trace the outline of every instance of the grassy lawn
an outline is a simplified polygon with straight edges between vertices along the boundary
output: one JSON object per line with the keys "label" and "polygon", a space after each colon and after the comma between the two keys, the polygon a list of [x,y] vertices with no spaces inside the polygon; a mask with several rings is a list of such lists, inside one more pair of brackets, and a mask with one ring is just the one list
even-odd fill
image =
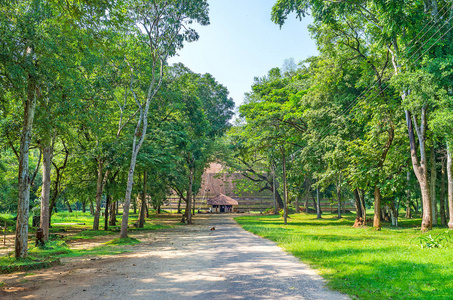
{"label": "grassy lawn", "polygon": [[[323,215],[323,220],[317,220],[315,215],[299,214],[290,216],[287,227],[283,223],[283,219],[278,216],[265,216],[239,217],[235,219],[243,228],[256,234],[274,241],[280,246],[317,270],[328,282],[328,287],[350,295],[354,298],[365,299],[453,299],[453,241],[445,228],[437,228],[427,233],[420,233],[420,219],[400,220],[400,228],[383,227],[381,231],[376,231],[372,228],[352,228],[354,216],[349,215],[339,220],[333,215]],[[430,235],[445,237],[440,243],[441,248],[425,248]],[[419,245],[423,240],[424,248]]]}
{"label": "grassy lawn", "polygon": [[[92,231],[93,219],[89,212],[84,213],[77,211],[70,213],[63,211],[58,213],[54,213],[52,217],[52,226],[49,240],[44,247],[34,247],[34,239],[30,234],[29,245],[29,257],[25,259],[16,260],[13,256],[12,252],[8,255],[0,257],[0,273],[7,272],[17,266],[33,267],[35,264],[37,269],[42,267],[42,262],[49,262],[56,259],[64,257],[76,257],[86,255],[98,256],[103,255],[112,255],[131,251],[131,248],[125,248],[124,246],[140,243],[140,241],[134,238],[122,239],[118,239],[121,223],[122,215],[117,215],[117,226],[109,226],[109,230],[105,231],[104,230]],[[172,227],[172,225],[162,224],[160,219],[174,219],[175,224],[179,218],[176,216],[163,216],[152,213],[145,223],[144,228],[136,228],[132,225],[138,220],[138,214],[129,214],[129,231],[132,235],[135,232],[157,230]],[[112,236],[105,243],[98,242],[98,245],[90,249],[75,249],[71,248],[71,241],[96,240],[103,236]],[[0,218],[9,222],[15,216],[3,214]],[[100,229],[104,228],[104,218],[100,217]],[[9,231],[14,232],[14,222],[10,222],[11,227]],[[29,230],[32,234],[35,230],[30,226]],[[74,222],[79,224],[86,223],[83,225],[73,225]],[[61,223],[57,226],[55,223]]]}

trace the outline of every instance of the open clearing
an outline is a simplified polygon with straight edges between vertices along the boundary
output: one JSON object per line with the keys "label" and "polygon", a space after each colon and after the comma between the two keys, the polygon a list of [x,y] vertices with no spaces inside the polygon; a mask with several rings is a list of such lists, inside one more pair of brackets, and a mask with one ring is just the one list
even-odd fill
{"label": "open clearing", "polygon": [[[194,226],[179,226],[167,229],[149,232],[137,237],[143,243],[133,246],[134,252],[109,257],[93,258],[88,257],[65,259],[63,265],[45,270],[0,276],[0,281],[4,283],[0,298],[5,299],[168,299],[349,299],[345,295],[325,289],[323,279],[313,271],[270,241],[258,237],[244,230],[234,222],[231,215],[197,215]],[[214,225],[216,230],[210,230]]]}

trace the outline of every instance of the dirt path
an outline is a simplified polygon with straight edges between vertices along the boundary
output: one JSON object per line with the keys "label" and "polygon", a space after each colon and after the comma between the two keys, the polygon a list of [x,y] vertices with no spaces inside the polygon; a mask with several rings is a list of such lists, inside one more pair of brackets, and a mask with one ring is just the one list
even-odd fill
{"label": "dirt path", "polygon": [[[1,299],[173,299],[181,299],[350,299],[346,296],[324,289],[322,278],[291,255],[287,254],[273,243],[245,231],[236,224],[229,215],[214,215],[209,218],[197,216],[195,226],[179,226],[174,228],[148,233],[140,238],[142,242],[133,253],[93,260],[85,258],[68,261],[62,266],[40,271],[30,277],[20,274],[1,276],[0,280],[6,284],[0,296]],[[209,230],[213,226],[217,228],[213,231]]]}

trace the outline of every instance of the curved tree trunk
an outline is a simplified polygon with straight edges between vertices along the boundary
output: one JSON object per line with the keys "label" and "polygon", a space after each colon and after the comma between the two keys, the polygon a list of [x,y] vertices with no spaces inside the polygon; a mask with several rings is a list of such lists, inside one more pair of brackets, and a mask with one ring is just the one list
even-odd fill
{"label": "curved tree trunk", "polygon": [[[163,80],[164,64],[164,60],[156,57],[152,57],[152,79],[148,87],[148,91],[146,99],[143,103],[138,99],[133,86],[133,76],[131,77],[130,90],[140,112],[133,138],[130,164],[128,173],[126,190],[123,207],[123,214],[121,228],[120,238],[127,238],[129,211],[133,184],[133,180],[138,154],[145,139],[148,125],[148,114],[151,101],[159,90]],[[157,73],[157,63],[160,67],[158,76]]]}
{"label": "curved tree trunk", "polygon": [[181,203],[182,199],[180,196],[179,198],[177,210],[177,211],[178,214],[182,213],[181,210]]}
{"label": "curved tree trunk", "polygon": [[64,195],[64,202],[67,208],[69,213],[72,213],[73,212],[71,206],[69,202]]}
{"label": "curved tree trunk", "polygon": [[[428,174],[428,168],[426,158],[425,142],[426,132],[426,113],[427,107],[423,106],[422,110],[420,127],[417,126],[416,118],[412,119],[412,115],[410,111],[406,110],[406,121],[408,129],[411,157],[413,168],[419,184],[422,196],[423,215],[422,218],[421,230],[424,231],[432,228],[432,215],[431,198]],[[415,139],[413,127],[413,121],[416,129],[419,141],[420,161],[418,159],[415,143]]]}

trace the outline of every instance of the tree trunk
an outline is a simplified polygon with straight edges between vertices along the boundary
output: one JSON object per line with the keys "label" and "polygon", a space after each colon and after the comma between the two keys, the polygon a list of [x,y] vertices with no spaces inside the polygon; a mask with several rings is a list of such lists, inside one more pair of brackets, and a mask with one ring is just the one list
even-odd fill
{"label": "tree trunk", "polygon": [[286,226],[287,222],[288,212],[287,213],[288,199],[287,187],[286,170],[286,155],[284,147],[282,145],[281,150],[282,154],[283,172],[283,185],[284,191],[284,223]]}
{"label": "tree trunk", "polygon": [[394,205],[394,203],[392,203],[389,209],[390,210],[390,214],[391,222],[392,226],[397,227],[398,227],[398,211],[397,206]]}
{"label": "tree trunk", "polygon": [[112,226],[116,226],[117,219],[116,218],[116,209],[117,201],[111,201],[110,207],[109,220],[109,225]]}
{"label": "tree trunk", "polygon": [[412,218],[411,210],[410,206],[411,198],[410,181],[410,171],[407,171],[407,182],[406,207],[406,213],[405,217],[409,219],[410,218]]}
{"label": "tree trunk", "polygon": [[338,219],[340,219],[342,218],[341,209],[341,174],[339,174],[337,188],[337,192],[338,208]]}
{"label": "tree trunk", "polygon": [[[184,199],[185,203],[185,209],[181,223],[183,223],[187,221],[188,213],[188,208],[190,204],[187,202],[191,202],[186,199]],[[217,213],[217,209],[216,207],[216,211]],[[190,211],[189,212],[190,214]]]}
{"label": "tree trunk", "polygon": [[359,190],[359,195],[361,202],[362,215],[363,221],[363,225],[365,226],[367,222],[366,217],[366,205],[364,197],[365,197],[365,191],[363,190]]}
{"label": "tree trunk", "polygon": [[309,198],[310,190],[310,183],[308,178],[306,178],[305,183],[306,188],[305,191],[305,201],[304,206],[305,208],[305,212],[308,213]]}
{"label": "tree trunk", "polygon": [[317,203],[316,207],[317,213],[317,219],[321,219],[322,218],[321,213],[322,215],[320,203],[319,191],[319,187],[317,185],[316,189],[316,193]]}
{"label": "tree trunk", "polygon": [[192,224],[192,219],[191,206],[192,200],[191,202],[192,196],[193,178],[193,169],[194,168],[190,167],[189,174],[189,186],[187,192],[187,198],[186,205],[187,203],[186,210],[186,214],[187,224]]}
{"label": "tree trunk", "polygon": [[431,168],[430,173],[430,185],[431,199],[432,221],[433,226],[437,226],[438,221],[437,210],[436,187],[437,172],[436,167],[435,147],[435,143],[431,148],[430,155]]}
{"label": "tree trunk", "polygon": [[196,203],[196,196],[194,193],[192,196],[193,199],[192,204],[192,215],[195,215]]}
{"label": "tree trunk", "polygon": [[86,202],[84,202],[86,201],[82,202],[82,212],[85,213],[86,211]]}
{"label": "tree trunk", "polygon": [[363,225],[363,221],[362,216],[363,215],[359,193],[357,189],[354,189],[353,193],[354,195],[354,200],[356,211],[356,220],[354,224],[354,226],[359,226]]}
{"label": "tree trunk", "polygon": [[64,202],[67,208],[69,213],[72,213],[73,212],[71,206],[69,202],[66,198],[65,196],[64,201]]}
{"label": "tree trunk", "polygon": [[98,230],[99,230],[100,217],[101,209],[101,204],[103,189],[105,185],[108,175],[108,171],[106,171],[104,175],[103,172],[103,162],[99,157],[98,160],[98,168],[97,181],[96,202],[93,225],[93,230],[97,231]]}
{"label": "tree trunk", "polygon": [[69,151],[66,146],[63,140],[62,139],[62,143],[64,147],[65,155],[64,162],[59,168],[52,159],[51,162],[54,167],[54,170],[56,174],[56,175],[55,179],[53,183],[54,189],[52,195],[50,199],[49,212],[49,227],[51,227],[51,219],[53,210],[55,210],[55,214],[57,212],[56,205],[57,200],[60,193],[60,185],[62,178],[63,172],[66,168],[69,156]]}
{"label": "tree trunk", "polygon": [[178,214],[182,213],[181,210],[181,203],[182,199],[180,196],[179,198],[177,212]]}
{"label": "tree trunk", "polygon": [[121,229],[120,238],[127,238],[128,221],[130,204],[133,185],[133,180],[136,162],[137,154],[139,154],[134,151],[133,152],[129,170],[127,183],[126,194],[125,199],[123,205],[123,216],[121,225]]}
{"label": "tree trunk", "polygon": [[441,186],[439,202],[440,206],[440,211],[441,225],[445,226],[446,225],[447,225],[446,211],[445,206],[445,172],[445,161],[444,157],[441,161]]}
{"label": "tree trunk", "polygon": [[99,220],[101,213],[101,209],[102,193],[104,189],[105,184],[107,180],[108,175],[108,171],[106,171],[104,175],[103,172],[104,162],[100,159],[98,157],[98,176],[96,184],[96,208],[94,212],[93,229],[94,230],[99,230]]}
{"label": "tree trunk", "polygon": [[377,230],[381,230],[381,197],[380,188],[376,185],[374,189],[374,216],[373,227]]}
{"label": "tree trunk", "polygon": [[103,163],[103,162],[99,157],[97,161],[98,163],[97,181],[96,198],[96,205],[94,214],[93,229],[95,231],[99,230],[99,224],[101,205],[102,189]]}
{"label": "tree trunk", "polygon": [[90,199],[90,213],[93,217],[94,215],[94,208],[93,203]]}
{"label": "tree trunk", "polygon": [[[128,222],[129,213],[135,168],[138,154],[141,147],[145,139],[148,125],[148,114],[151,101],[159,90],[163,79],[164,61],[161,59],[155,60],[155,57],[152,61],[152,69],[151,73],[153,77],[148,88],[148,92],[144,103],[138,100],[133,88],[132,79],[130,85],[130,91],[139,109],[140,113],[133,137],[130,166],[128,173],[127,184],[123,208],[123,216],[121,226],[120,238],[127,238]],[[157,65],[158,62],[160,66],[159,74],[156,83]]]}
{"label": "tree trunk", "polygon": [[452,164],[452,154],[450,149],[447,145],[447,178],[448,196],[449,216],[448,228],[453,229],[453,185]]}
{"label": "tree trunk", "polygon": [[41,206],[40,219],[40,227],[42,228],[44,236],[43,239],[44,241],[48,241],[49,234],[50,218],[49,219],[50,212],[49,205],[50,195],[51,179],[50,174],[51,176],[52,152],[52,148],[50,140],[49,142],[42,150],[43,155],[42,176]]}
{"label": "tree trunk", "polygon": [[37,94],[36,79],[30,74],[28,78],[27,95],[23,105],[24,109],[23,124],[20,143],[19,162],[18,187],[18,200],[15,243],[15,258],[25,258],[28,254],[28,229],[29,207],[30,184],[29,169],[29,151],[31,140],[32,128],[36,104],[37,98]]}
{"label": "tree trunk", "polygon": [[[125,197],[123,205],[123,215],[122,219],[121,226],[120,238],[127,238],[129,210],[130,208],[133,183],[135,168],[138,154],[144,139],[147,128],[147,116],[149,104],[147,100],[146,108],[144,112],[141,112],[140,120],[137,124],[133,140],[133,144],[130,165],[128,173],[126,190]],[[141,127],[141,121],[143,117],[143,127]],[[140,137],[138,143],[135,138]]]}
{"label": "tree trunk", "polygon": [[104,230],[106,231],[108,230],[109,222],[109,211],[112,197],[107,193],[106,200],[105,208],[104,219]]}
{"label": "tree trunk", "polygon": [[145,219],[146,201],[146,195],[147,177],[147,173],[145,169],[143,176],[143,184],[141,200],[141,205],[139,219],[138,228],[143,228],[145,223]]}
{"label": "tree trunk", "polygon": [[278,215],[279,213],[278,208],[278,204],[276,194],[276,188],[275,171],[275,166],[273,166],[272,171],[273,176],[272,189],[274,204],[274,215]]}
{"label": "tree trunk", "polygon": [[421,116],[421,122],[420,127],[417,127],[416,119],[413,117],[414,125],[416,129],[419,141],[420,161],[418,159],[415,143],[415,139],[412,121],[412,115],[410,111],[406,110],[406,121],[408,129],[412,165],[420,187],[422,198],[423,215],[422,218],[421,230],[425,231],[432,228],[432,216],[430,192],[428,173],[428,169],[426,159],[425,141],[426,133],[426,106],[423,106]]}
{"label": "tree trunk", "polygon": [[310,192],[313,204],[314,209],[316,210],[317,204],[317,199],[316,201],[315,193],[312,193]]}

